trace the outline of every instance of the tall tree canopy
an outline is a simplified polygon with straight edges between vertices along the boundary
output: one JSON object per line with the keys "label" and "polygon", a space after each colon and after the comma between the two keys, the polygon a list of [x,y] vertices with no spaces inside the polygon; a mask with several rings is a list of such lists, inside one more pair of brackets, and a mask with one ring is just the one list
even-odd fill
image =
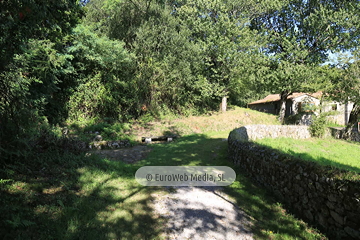
{"label": "tall tree canopy", "polygon": [[202,53],[202,61],[199,63],[202,68],[202,75],[205,81],[211,85],[213,99],[219,99],[230,94],[234,96],[241,93],[235,85],[242,85],[243,81],[253,73],[254,66],[261,57],[259,50],[263,43],[256,31],[252,31],[249,27],[249,13],[255,6],[254,2],[251,6],[250,2],[229,1],[189,0],[182,3],[176,10],[176,16],[180,19],[180,23],[190,29],[191,33],[189,41],[193,42],[200,46]]}
{"label": "tall tree canopy", "polygon": [[[359,16],[360,8],[360,3],[356,0],[343,1],[333,0],[326,0],[322,1],[314,0],[286,0],[278,2],[276,7],[260,14],[251,21],[252,28],[259,30],[268,41],[268,46],[264,49],[266,53],[274,59],[275,64],[272,70],[281,73],[270,80],[275,83],[269,84],[273,89],[271,90],[281,93],[281,97],[282,103],[294,91],[300,91],[314,82],[307,78],[311,72],[312,65],[317,65],[324,62],[327,58],[328,51],[338,51],[352,48],[357,45],[359,40],[360,26]],[[283,119],[284,111],[280,111],[280,118]],[[305,70],[309,65],[311,69]]]}
{"label": "tall tree canopy", "polygon": [[57,41],[67,34],[75,24],[78,23],[83,14],[82,9],[77,0],[50,1],[42,0],[2,0],[0,3],[0,27],[1,31],[0,40],[0,62],[2,63],[0,66],[0,70],[4,70],[4,68],[11,59],[14,53],[18,53],[21,52],[23,44],[26,44],[28,39],[48,39],[53,41]]}

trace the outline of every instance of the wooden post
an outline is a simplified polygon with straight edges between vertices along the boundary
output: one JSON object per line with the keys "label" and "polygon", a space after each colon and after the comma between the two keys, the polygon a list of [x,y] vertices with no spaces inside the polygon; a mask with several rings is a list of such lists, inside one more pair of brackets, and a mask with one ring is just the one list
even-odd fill
{"label": "wooden post", "polygon": [[225,95],[223,98],[222,96],[222,101],[220,105],[220,111],[222,112],[226,112],[227,106],[227,98]]}

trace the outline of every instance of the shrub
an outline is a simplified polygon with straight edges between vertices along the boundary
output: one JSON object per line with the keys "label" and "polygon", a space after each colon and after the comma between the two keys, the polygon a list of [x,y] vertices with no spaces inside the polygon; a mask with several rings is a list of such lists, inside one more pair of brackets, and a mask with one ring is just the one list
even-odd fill
{"label": "shrub", "polygon": [[309,127],[310,135],[311,133],[312,137],[322,138],[324,136],[326,128],[327,121],[326,117],[332,114],[330,113],[326,112],[328,113],[321,113],[317,116],[313,116],[312,122],[310,126]]}

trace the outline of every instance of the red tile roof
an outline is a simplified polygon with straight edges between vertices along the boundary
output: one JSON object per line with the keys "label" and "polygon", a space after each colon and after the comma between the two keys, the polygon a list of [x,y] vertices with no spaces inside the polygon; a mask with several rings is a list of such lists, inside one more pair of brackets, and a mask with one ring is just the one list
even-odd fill
{"label": "red tile roof", "polygon": [[[256,104],[266,103],[271,102],[280,101],[280,94],[271,94],[260,100],[255,101],[251,103],[249,103],[249,105]],[[291,99],[299,97],[304,95],[308,95],[313,97],[316,98],[320,98],[322,94],[322,92],[317,92],[312,94],[304,93],[293,93],[287,97],[287,99]]]}

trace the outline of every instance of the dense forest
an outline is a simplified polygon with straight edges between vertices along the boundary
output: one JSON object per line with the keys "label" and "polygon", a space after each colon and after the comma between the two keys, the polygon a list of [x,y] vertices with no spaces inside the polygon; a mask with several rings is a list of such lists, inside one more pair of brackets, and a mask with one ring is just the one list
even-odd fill
{"label": "dense forest", "polygon": [[[31,157],[34,140],[53,128],[76,122],[95,122],[107,119],[121,123],[147,116],[157,117],[168,114],[190,115],[204,113],[211,110],[217,110],[223,98],[227,96],[229,104],[243,106],[270,93],[279,93],[283,101],[293,92],[307,91],[312,92],[321,90],[330,97],[342,102],[349,100],[355,102],[354,114],[360,103],[360,85],[358,53],[360,30],[360,2],[356,0],[225,0],[95,0],[85,1],[69,0],[55,1],[33,0],[0,0],[0,151],[2,163],[9,163],[15,159]],[[352,52],[348,56],[339,54],[339,61],[324,65],[330,53]]]}

